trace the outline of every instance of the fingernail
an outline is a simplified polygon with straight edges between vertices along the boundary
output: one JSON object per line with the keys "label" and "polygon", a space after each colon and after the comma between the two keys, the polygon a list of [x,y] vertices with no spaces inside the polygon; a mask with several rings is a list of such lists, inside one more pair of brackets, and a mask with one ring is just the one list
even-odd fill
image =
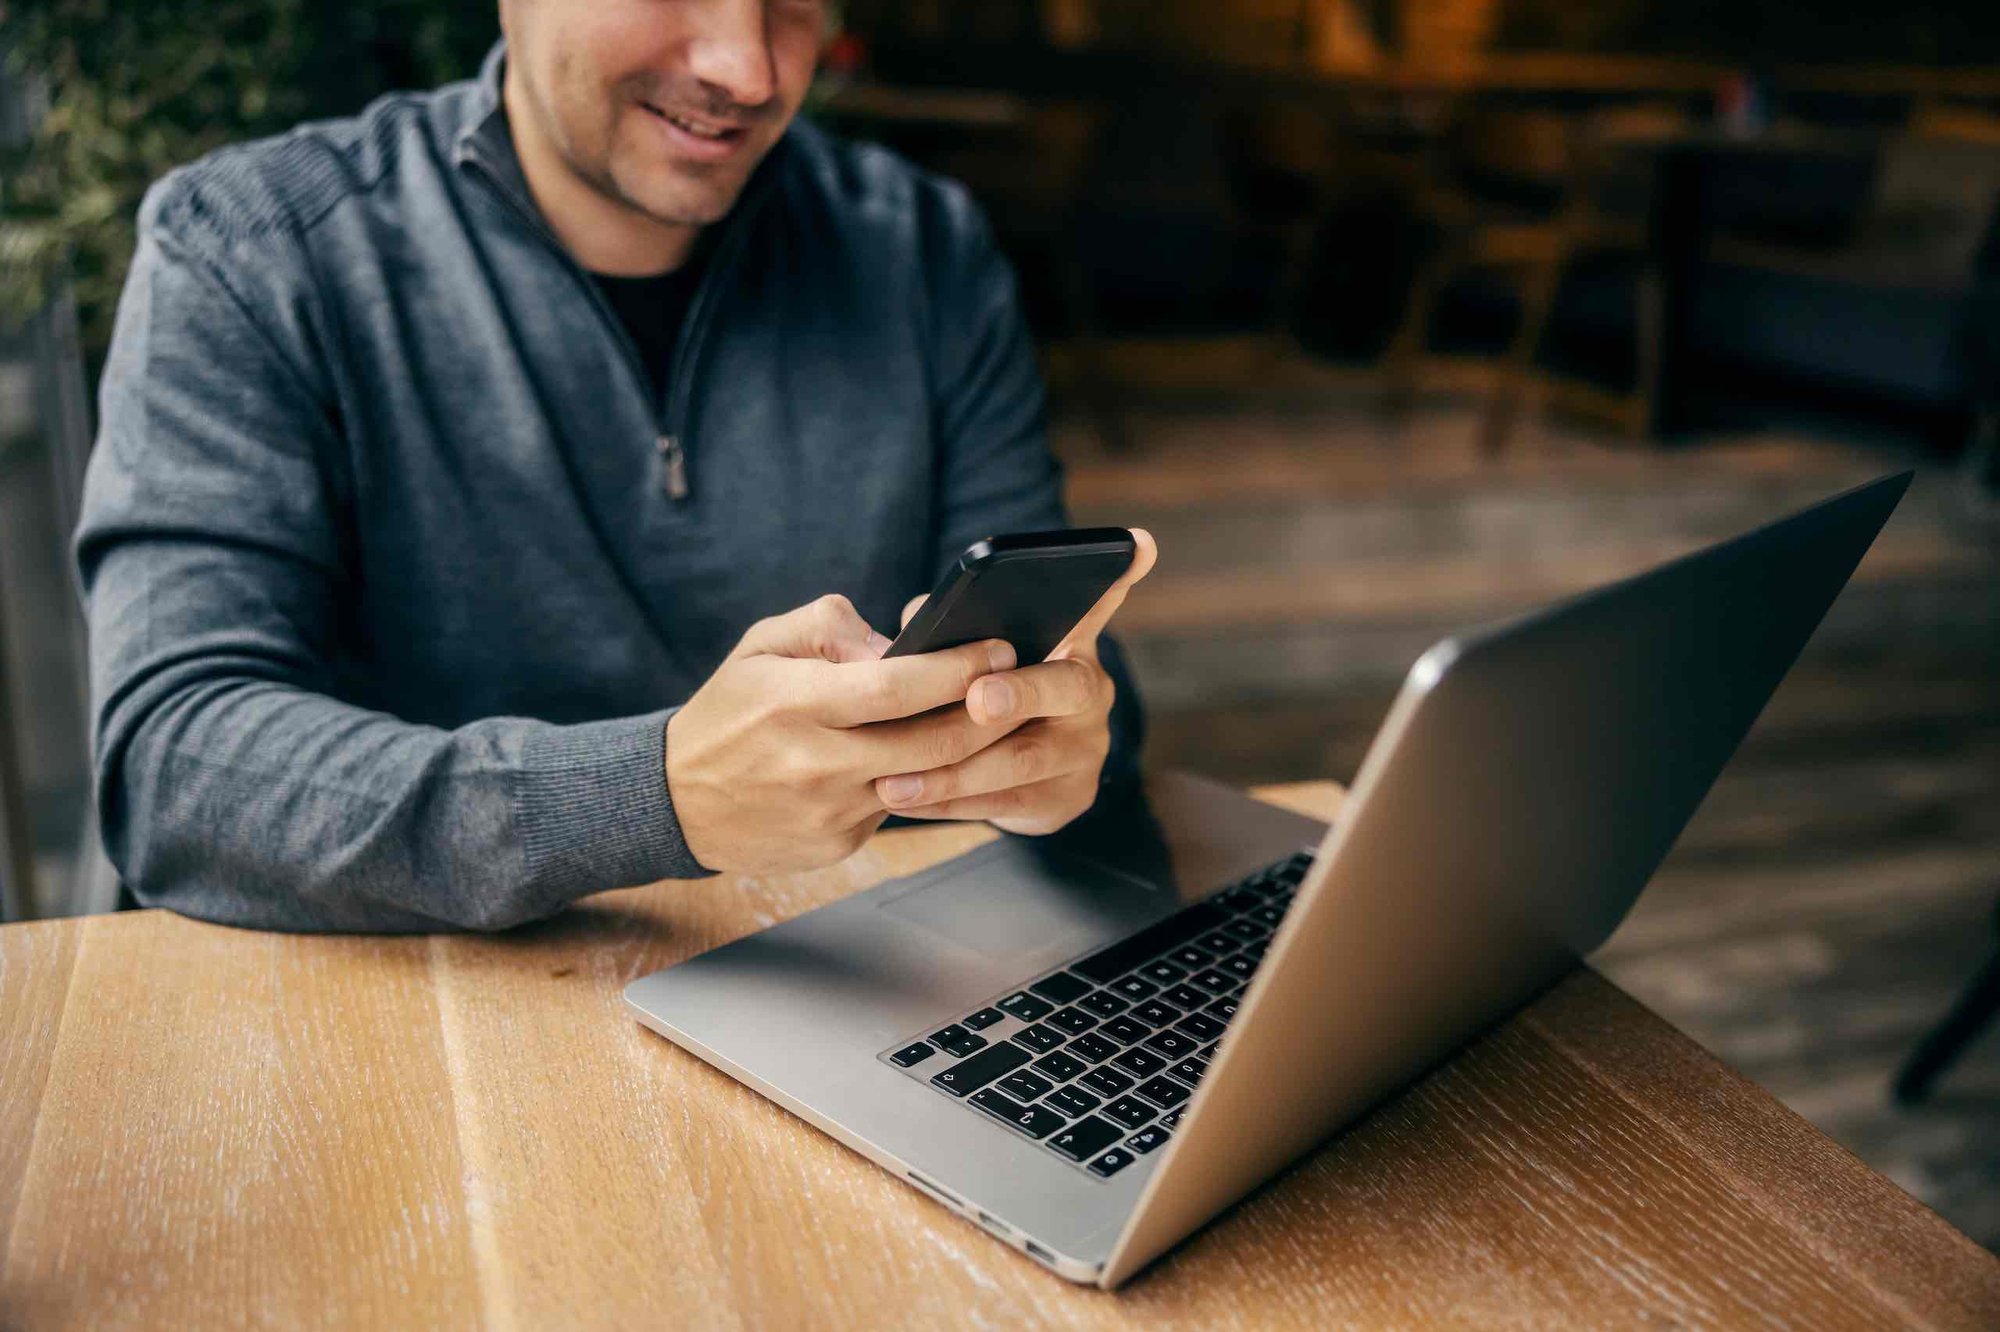
{"label": "fingernail", "polygon": [[1004,680],[988,679],[980,683],[982,710],[989,721],[1004,719],[1014,708],[1014,691],[1011,685]]}
{"label": "fingernail", "polygon": [[1016,654],[1011,645],[1001,640],[996,640],[988,646],[990,666],[995,671],[1003,671],[1012,669],[1016,661]]}
{"label": "fingernail", "polygon": [[923,787],[922,779],[915,775],[900,775],[886,778],[882,785],[883,795],[887,801],[898,804],[910,802],[921,794]]}

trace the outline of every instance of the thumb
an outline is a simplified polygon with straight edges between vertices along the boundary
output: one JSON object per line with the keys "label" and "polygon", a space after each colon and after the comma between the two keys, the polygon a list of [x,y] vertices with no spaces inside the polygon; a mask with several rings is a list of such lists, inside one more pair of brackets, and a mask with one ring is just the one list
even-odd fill
{"label": "thumb", "polygon": [[876,660],[888,646],[888,640],[873,630],[844,595],[830,594],[795,610],[761,620],[752,626],[729,655],[730,660],[757,655],[820,660],[839,663]]}
{"label": "thumb", "polygon": [[1146,529],[1130,528],[1135,540],[1134,559],[1126,571],[1108,590],[1051,655],[1051,660],[1079,656],[1091,660],[1096,660],[1096,642],[1135,585],[1150,573],[1158,558],[1156,541]]}

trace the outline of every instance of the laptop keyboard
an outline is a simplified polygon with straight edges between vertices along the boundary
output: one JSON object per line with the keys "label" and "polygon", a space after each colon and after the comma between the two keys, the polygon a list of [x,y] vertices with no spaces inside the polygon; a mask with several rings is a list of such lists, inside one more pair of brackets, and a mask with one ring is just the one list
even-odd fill
{"label": "laptop keyboard", "polygon": [[1240,881],[1114,944],[1038,979],[879,1057],[964,1105],[994,1118],[1096,1177],[1107,1179],[1169,1141],[1313,857],[1303,851],[1254,872]]}

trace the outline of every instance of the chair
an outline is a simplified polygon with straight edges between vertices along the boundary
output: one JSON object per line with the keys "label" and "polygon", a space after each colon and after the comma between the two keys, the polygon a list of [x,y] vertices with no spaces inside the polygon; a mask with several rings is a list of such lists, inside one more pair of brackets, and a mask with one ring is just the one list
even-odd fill
{"label": "chair", "polygon": [[1579,386],[1573,394],[1636,436],[1649,428],[1658,391],[1663,279],[1648,254],[1644,206],[1617,199],[1613,189],[1622,145],[1634,139],[1670,133],[1685,119],[1677,107],[1646,105],[1608,109],[1587,116],[1471,104],[1462,106],[1428,148],[1417,192],[1418,214],[1440,234],[1435,250],[1419,269],[1401,322],[1383,358],[1385,407],[1399,413],[1415,394],[1439,300],[1455,281],[1477,270],[1497,270],[1514,275],[1520,312],[1480,416],[1479,443],[1486,454],[1503,450],[1534,380],[1536,365],[1563,276],[1585,254],[1621,253],[1639,261],[1635,381],[1629,394],[1611,395]]}
{"label": "chair", "polygon": [[[1966,381],[1972,386],[1974,422],[1962,464],[1961,508],[1989,523],[2000,517],[2000,204],[1990,204],[1962,339]],[[2000,1013],[2000,943],[1995,948],[1944,1017],[1918,1042],[1896,1077],[1892,1090],[1898,1103],[1911,1106],[1926,1100],[1933,1086]],[[1912,136],[1981,144],[2000,151],[2000,118],[1988,113],[1919,111],[1909,127]],[[2000,927],[2000,903],[1996,903],[1996,927]]]}
{"label": "chair", "polygon": [[[1993,952],[1944,1018],[1919,1042],[1895,1078],[1892,1091],[1897,1102],[1913,1106],[1927,1099],[1936,1082],[2000,1013],[2000,944]],[[1996,912],[1996,926],[2000,926],[2000,912]]]}
{"label": "chair", "polygon": [[25,782],[13,718],[9,672],[9,652],[4,613],[0,615],[0,923],[26,919],[35,900],[32,831],[28,822],[25,797]]}

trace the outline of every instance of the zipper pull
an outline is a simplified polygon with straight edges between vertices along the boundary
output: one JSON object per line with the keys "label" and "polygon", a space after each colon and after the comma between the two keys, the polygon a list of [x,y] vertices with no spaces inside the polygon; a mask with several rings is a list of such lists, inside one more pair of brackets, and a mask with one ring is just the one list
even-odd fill
{"label": "zipper pull", "polygon": [[662,435],[657,438],[656,447],[662,461],[664,471],[663,486],[668,496],[676,501],[685,499],[689,492],[686,471],[685,453],[677,437],[672,435]]}

